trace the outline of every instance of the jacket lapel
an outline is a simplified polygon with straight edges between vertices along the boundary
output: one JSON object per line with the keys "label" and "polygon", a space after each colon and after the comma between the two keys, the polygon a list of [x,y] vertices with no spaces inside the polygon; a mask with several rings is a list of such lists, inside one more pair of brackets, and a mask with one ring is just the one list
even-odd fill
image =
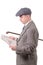
{"label": "jacket lapel", "polygon": [[20,41],[20,39],[21,39],[23,35],[31,25],[32,23],[32,21],[28,24],[27,25],[21,33],[19,38],[18,41]]}

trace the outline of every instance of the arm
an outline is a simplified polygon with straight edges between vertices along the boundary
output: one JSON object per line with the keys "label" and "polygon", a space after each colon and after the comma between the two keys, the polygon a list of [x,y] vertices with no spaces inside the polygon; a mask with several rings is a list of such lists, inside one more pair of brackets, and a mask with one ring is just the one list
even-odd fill
{"label": "arm", "polygon": [[[21,54],[21,55],[27,55],[27,54],[31,54],[34,51],[34,49],[36,49],[37,46],[37,42],[38,42],[38,33],[37,30],[34,32],[34,30],[30,30],[30,31],[29,30],[27,31],[27,39],[26,39],[26,42],[24,42],[26,44],[22,47],[17,46],[16,51],[17,54]],[[25,41],[25,40],[24,41]]]}

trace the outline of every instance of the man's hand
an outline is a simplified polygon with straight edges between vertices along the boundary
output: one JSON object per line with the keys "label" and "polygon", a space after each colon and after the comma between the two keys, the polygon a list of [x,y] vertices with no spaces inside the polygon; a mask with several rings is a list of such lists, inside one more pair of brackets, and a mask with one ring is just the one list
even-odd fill
{"label": "man's hand", "polygon": [[12,36],[9,36],[9,38],[15,40],[16,38]]}
{"label": "man's hand", "polygon": [[10,48],[14,51],[16,51],[16,45],[9,45]]}
{"label": "man's hand", "polygon": [[[11,48],[14,52],[16,49],[16,44],[12,44],[8,46]],[[9,36],[10,40],[11,39],[15,40],[18,39],[12,36]]]}

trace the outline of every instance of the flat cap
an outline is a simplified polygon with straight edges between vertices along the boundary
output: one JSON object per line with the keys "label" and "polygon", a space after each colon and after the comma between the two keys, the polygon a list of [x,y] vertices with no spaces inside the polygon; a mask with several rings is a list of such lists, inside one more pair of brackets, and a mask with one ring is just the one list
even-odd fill
{"label": "flat cap", "polygon": [[27,15],[31,15],[31,13],[32,13],[30,8],[21,8],[16,14],[16,16]]}

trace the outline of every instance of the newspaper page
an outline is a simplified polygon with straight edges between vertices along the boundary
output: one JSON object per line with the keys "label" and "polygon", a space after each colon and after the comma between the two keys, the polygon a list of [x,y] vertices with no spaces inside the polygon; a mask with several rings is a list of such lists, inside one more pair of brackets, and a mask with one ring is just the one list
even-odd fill
{"label": "newspaper page", "polygon": [[16,38],[15,40],[11,39],[7,36],[2,34],[1,37],[1,39],[7,43],[8,45],[15,44],[16,44]]}

